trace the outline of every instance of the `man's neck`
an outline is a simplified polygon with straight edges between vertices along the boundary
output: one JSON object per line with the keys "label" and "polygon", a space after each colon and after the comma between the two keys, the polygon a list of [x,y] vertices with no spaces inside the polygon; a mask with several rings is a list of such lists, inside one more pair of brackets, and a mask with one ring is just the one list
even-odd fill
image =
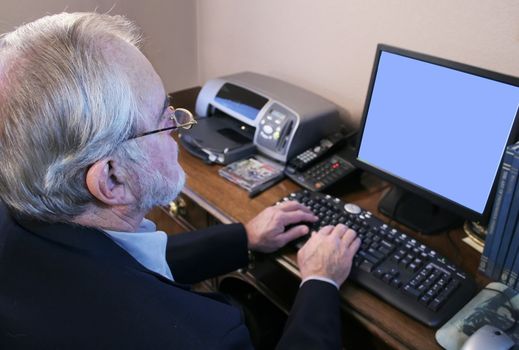
{"label": "man's neck", "polygon": [[138,209],[131,209],[125,206],[117,207],[103,208],[95,207],[88,210],[84,213],[74,218],[73,222],[83,226],[93,227],[106,230],[125,232],[136,232],[146,213],[136,210]]}

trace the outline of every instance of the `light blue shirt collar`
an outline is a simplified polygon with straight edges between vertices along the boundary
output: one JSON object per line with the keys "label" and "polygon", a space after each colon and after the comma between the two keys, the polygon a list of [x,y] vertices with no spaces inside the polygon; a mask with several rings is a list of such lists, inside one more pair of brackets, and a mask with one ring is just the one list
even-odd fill
{"label": "light blue shirt collar", "polygon": [[173,281],[174,280],[169,266],[166,261],[166,254],[167,236],[165,232],[156,230],[156,225],[151,221],[144,218],[136,232],[123,232],[104,230],[114,241],[140,263],[148,269],[160,274]]}

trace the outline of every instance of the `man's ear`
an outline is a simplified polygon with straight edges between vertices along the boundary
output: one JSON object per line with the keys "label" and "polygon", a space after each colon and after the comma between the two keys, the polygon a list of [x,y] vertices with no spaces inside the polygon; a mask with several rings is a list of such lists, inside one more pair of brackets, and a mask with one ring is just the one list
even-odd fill
{"label": "man's ear", "polygon": [[86,175],[86,182],[88,190],[93,196],[106,205],[120,205],[131,204],[135,199],[128,186],[128,178],[122,176],[123,172],[120,163],[112,159],[107,158],[98,161],[89,168]]}

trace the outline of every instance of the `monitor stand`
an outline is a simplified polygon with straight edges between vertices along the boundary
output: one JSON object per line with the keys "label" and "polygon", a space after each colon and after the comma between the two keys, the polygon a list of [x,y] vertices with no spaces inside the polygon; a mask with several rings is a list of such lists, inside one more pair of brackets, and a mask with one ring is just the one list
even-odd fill
{"label": "monitor stand", "polygon": [[392,186],[380,201],[378,207],[381,212],[404,225],[414,230],[424,234],[429,234],[438,233],[454,227],[460,226],[463,222],[463,219],[449,211],[433,204],[424,198],[396,186]]}

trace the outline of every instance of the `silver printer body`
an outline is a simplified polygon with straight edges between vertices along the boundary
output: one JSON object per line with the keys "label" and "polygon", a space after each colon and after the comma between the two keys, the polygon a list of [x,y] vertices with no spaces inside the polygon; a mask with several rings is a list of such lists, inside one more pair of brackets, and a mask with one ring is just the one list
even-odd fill
{"label": "silver printer body", "polygon": [[210,80],[206,82],[199,93],[196,103],[196,114],[200,117],[210,117],[216,113],[223,114],[244,124],[241,129],[253,129],[253,144],[257,147],[258,152],[283,163],[316,143],[326,135],[338,130],[342,122],[339,115],[338,107],[332,102],[302,88],[274,78],[250,72],[243,72]]}

